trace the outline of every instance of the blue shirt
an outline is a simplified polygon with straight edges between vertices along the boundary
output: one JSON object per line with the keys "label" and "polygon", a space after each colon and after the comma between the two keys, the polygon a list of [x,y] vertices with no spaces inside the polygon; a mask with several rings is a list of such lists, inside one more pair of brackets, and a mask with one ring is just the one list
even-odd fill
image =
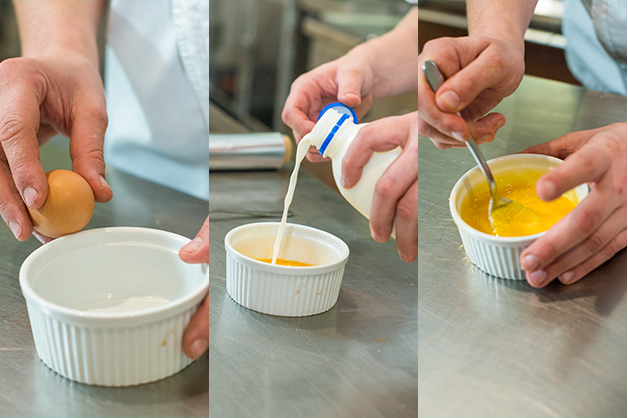
{"label": "blue shirt", "polygon": [[563,20],[563,33],[567,39],[566,58],[570,71],[586,88],[599,91],[612,92],[626,96],[626,75],[627,5],[626,0],[584,0],[580,1],[568,0],[563,2],[565,9]]}

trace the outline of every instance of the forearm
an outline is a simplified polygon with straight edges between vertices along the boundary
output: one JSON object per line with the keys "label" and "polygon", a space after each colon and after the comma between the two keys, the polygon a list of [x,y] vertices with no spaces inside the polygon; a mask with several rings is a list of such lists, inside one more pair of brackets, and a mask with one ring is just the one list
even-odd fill
{"label": "forearm", "polygon": [[82,55],[94,63],[98,64],[97,32],[105,10],[106,1],[51,1],[14,1],[14,5],[18,22],[23,56],[44,56],[59,53],[59,51],[72,51]]}
{"label": "forearm", "polygon": [[418,53],[418,39],[417,35],[418,25],[418,8],[413,8],[397,25],[393,30],[377,38],[367,42],[353,49],[349,54],[360,57],[368,63],[374,75],[373,92],[375,98],[379,97],[392,96],[417,89]]}
{"label": "forearm", "polygon": [[469,36],[483,36],[501,39],[510,42],[522,51],[524,47],[524,34],[531,21],[537,1],[535,0],[466,0],[468,27]]}

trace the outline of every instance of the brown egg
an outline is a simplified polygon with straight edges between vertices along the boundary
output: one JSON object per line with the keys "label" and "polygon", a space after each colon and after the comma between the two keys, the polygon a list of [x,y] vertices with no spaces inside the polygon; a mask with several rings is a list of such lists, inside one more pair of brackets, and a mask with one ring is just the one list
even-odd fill
{"label": "brown egg", "polygon": [[35,210],[28,209],[32,221],[36,231],[47,237],[56,238],[79,231],[85,227],[92,217],[95,204],[94,194],[88,182],[79,174],[66,170],[53,170],[46,173],[48,184],[48,194],[45,202],[39,209]]}

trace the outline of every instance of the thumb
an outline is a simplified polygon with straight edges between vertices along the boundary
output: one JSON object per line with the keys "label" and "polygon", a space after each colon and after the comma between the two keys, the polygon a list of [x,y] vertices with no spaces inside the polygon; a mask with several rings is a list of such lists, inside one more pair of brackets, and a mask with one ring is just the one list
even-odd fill
{"label": "thumb", "polygon": [[[460,112],[477,99],[480,94],[484,94],[486,99],[500,99],[513,93],[518,84],[511,80],[515,77],[510,73],[509,66],[493,53],[483,50],[470,62],[446,80],[436,93],[436,105],[444,112],[452,113]],[[497,90],[497,92],[490,93],[490,97],[486,95],[489,90]]]}
{"label": "thumb", "polygon": [[362,72],[356,68],[352,67],[342,66],[338,68],[336,79],[338,87],[337,99],[344,104],[354,109],[359,107],[362,103],[362,85],[364,80],[364,76]]}
{"label": "thumb", "polygon": [[181,248],[179,252],[179,256],[184,262],[193,264],[204,263],[209,263],[209,217],[207,217],[204,222],[200,230],[194,239]]}
{"label": "thumb", "polygon": [[105,164],[103,152],[104,137],[107,125],[107,117],[104,108],[99,108],[76,116],[72,125],[70,141],[70,154],[73,166],[73,170],[85,178],[90,185],[94,193],[96,201],[101,202],[106,202],[112,199],[112,192],[108,184],[105,179]]}

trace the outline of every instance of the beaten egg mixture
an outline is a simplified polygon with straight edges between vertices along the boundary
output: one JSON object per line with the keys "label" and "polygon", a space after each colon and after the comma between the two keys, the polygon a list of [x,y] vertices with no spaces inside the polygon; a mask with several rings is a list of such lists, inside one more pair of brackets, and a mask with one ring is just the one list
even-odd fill
{"label": "beaten egg mixture", "polygon": [[[288,266],[295,267],[309,267],[314,265],[310,264],[309,264],[297,261],[278,258],[276,261],[276,265]],[[259,258],[261,259],[256,259],[256,260],[271,264],[272,264],[272,258],[267,258],[263,259]]]}
{"label": "beaten egg mixture", "polygon": [[494,217],[494,228],[491,224],[488,215],[490,196],[488,185],[486,182],[475,188],[463,201],[460,210],[462,220],[475,229],[484,233],[504,237],[513,237],[533,235],[547,230],[567,214],[574,209],[577,203],[575,193],[569,192],[550,202],[543,201],[537,196],[535,188],[537,179],[546,172],[542,170],[527,170],[501,174],[495,178],[499,195],[520,203],[524,208],[511,214],[508,218],[500,217]]}

